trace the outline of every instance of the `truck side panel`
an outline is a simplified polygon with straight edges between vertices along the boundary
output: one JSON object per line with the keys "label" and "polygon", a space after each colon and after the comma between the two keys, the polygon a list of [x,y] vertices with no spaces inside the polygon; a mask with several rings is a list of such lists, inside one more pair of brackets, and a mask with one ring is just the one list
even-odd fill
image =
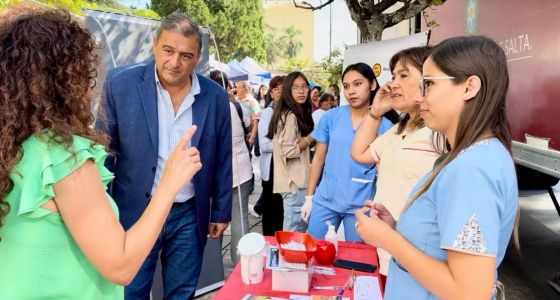
{"label": "truck side panel", "polygon": [[550,147],[556,150],[560,149],[560,1],[550,0],[527,1],[523,0],[497,0],[487,1],[453,0],[427,11],[429,19],[433,19],[440,25],[432,29],[430,43],[435,44],[446,38],[468,34],[485,35],[492,38],[502,46],[507,56],[510,76],[510,85],[507,110],[514,140],[525,142],[525,134],[550,139]]}

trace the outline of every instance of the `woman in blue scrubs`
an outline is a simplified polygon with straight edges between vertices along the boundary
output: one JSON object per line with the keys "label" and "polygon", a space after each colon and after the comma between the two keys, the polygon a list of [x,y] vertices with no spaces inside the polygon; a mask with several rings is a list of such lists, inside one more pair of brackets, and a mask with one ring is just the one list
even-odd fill
{"label": "woman in blue scrubs", "polygon": [[[309,182],[307,190],[306,202],[301,210],[301,215],[304,220],[309,222],[308,231],[314,238],[323,239],[327,231],[326,221],[330,221],[338,229],[340,223],[344,221],[345,239],[349,241],[361,241],[355,230],[355,210],[362,207],[365,200],[372,198],[376,173],[375,167],[354,162],[349,155],[354,135],[368,114],[368,107],[375,96],[375,92],[379,89],[376,78],[371,68],[366,63],[357,63],[347,67],[343,73],[342,78],[344,92],[349,104],[331,109],[324,114],[312,133],[312,137],[316,140],[315,153],[311,166]],[[382,134],[394,125],[389,120],[383,117],[378,117],[382,120],[377,133]],[[321,180],[318,187],[316,186],[321,175]]]}
{"label": "woman in blue scrubs", "polygon": [[497,269],[504,257],[513,230],[518,208],[518,196],[514,165],[511,155],[511,136],[506,115],[506,96],[509,82],[506,58],[502,48],[489,38],[477,36],[452,38],[444,41],[436,47],[423,65],[423,79],[417,100],[420,106],[420,114],[429,128],[445,134],[450,147],[439,164],[419,182],[412,191],[405,209],[397,223],[383,205],[368,201],[363,209],[356,211],[358,233],[366,243],[385,249],[393,256],[389,269],[385,299],[494,299],[494,288],[497,277]]}

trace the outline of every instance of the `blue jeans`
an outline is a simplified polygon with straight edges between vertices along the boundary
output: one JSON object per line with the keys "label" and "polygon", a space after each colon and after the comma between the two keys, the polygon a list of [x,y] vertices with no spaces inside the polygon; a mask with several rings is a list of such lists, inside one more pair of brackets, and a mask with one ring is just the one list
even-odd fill
{"label": "blue jeans", "polygon": [[290,231],[305,232],[307,225],[301,217],[301,208],[305,200],[306,190],[305,188],[301,188],[296,191],[296,194],[288,193],[281,193],[283,200],[284,213],[283,228],[284,231]]}
{"label": "blue jeans", "polygon": [[359,235],[357,234],[355,226],[356,219],[354,214],[343,213],[339,213],[313,201],[313,204],[309,221],[308,233],[316,239],[324,239],[328,229],[325,221],[330,221],[334,225],[337,231],[341,222],[344,222],[345,240],[353,242],[363,242]]}
{"label": "blue jeans", "polygon": [[161,255],[164,300],[178,300],[193,299],[202,265],[203,248],[200,242],[198,230],[195,199],[193,198],[186,202],[174,204],[165,222],[162,230],[153,248],[134,279],[125,289],[125,300],[149,300],[158,256]]}

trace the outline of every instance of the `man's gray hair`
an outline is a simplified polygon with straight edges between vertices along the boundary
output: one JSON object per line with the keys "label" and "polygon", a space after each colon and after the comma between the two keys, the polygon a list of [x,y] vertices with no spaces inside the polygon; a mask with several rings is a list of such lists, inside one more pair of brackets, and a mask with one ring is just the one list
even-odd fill
{"label": "man's gray hair", "polygon": [[251,86],[250,85],[249,81],[238,81],[237,84],[238,85],[242,86],[247,92],[251,92],[252,90]]}
{"label": "man's gray hair", "polygon": [[198,42],[199,48],[199,55],[202,47],[202,33],[199,25],[195,22],[188,16],[182,13],[178,12],[173,12],[166,17],[162,20],[159,28],[157,33],[156,40],[160,38],[161,34],[165,31],[172,31],[179,32],[186,37],[195,36]]}

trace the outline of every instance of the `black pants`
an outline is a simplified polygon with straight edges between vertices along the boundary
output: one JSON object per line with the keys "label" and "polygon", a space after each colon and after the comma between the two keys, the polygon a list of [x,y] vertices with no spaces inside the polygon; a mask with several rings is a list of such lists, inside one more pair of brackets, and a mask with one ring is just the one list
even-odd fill
{"label": "black pants", "polygon": [[271,160],[270,174],[269,181],[262,180],[262,192],[258,202],[262,203],[262,225],[263,235],[268,236],[274,236],[276,231],[281,231],[283,227],[283,200],[281,194],[273,194],[273,164]]}

